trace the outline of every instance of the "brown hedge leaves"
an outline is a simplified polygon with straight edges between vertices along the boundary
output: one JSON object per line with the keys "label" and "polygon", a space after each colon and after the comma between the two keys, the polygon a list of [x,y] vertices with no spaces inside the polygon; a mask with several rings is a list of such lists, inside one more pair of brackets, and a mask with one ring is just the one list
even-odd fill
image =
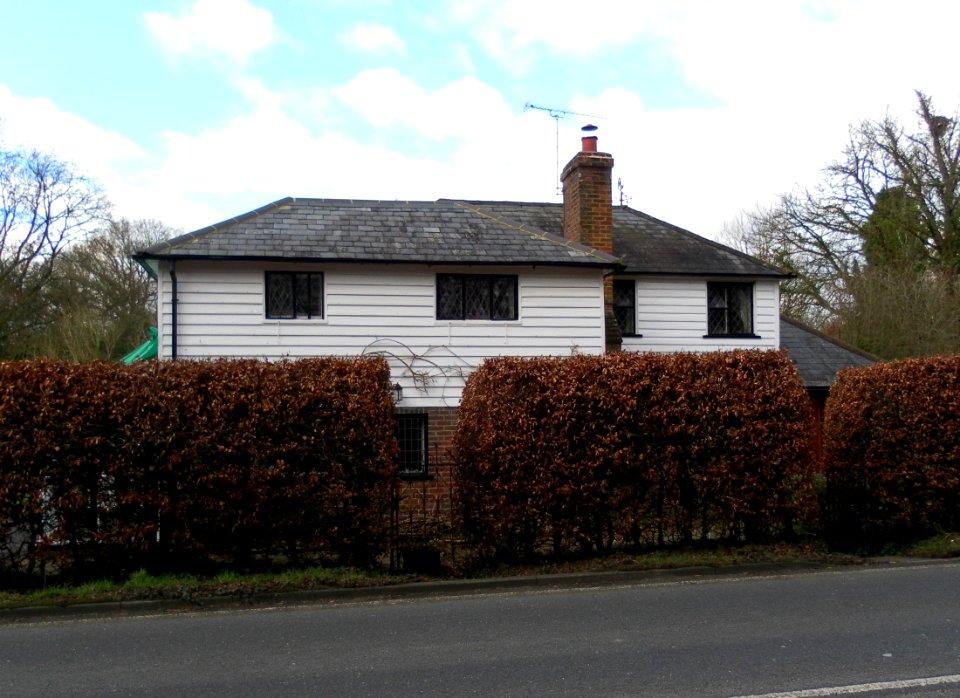
{"label": "brown hedge leaves", "polygon": [[840,373],[827,403],[824,431],[829,510],[829,531],[832,541],[841,547],[876,546],[891,539],[912,537],[937,530],[956,531],[960,526],[960,355],[904,360]]}
{"label": "brown hedge leaves", "polygon": [[302,550],[321,551],[362,563],[384,546],[396,452],[388,367],[383,360],[323,359],[274,364],[254,361],[154,362],[125,367],[111,363],[0,362],[0,568],[25,571],[50,562],[81,574],[93,567],[107,573],[138,568],[171,569],[215,558],[245,565],[256,554],[284,553],[295,559]]}
{"label": "brown hedge leaves", "polygon": [[597,357],[488,360],[468,381],[460,413],[456,457],[464,531],[490,555],[525,559],[541,551],[604,550],[621,541],[642,545],[713,538],[756,538],[784,534],[809,483],[809,414],[806,394],[791,362],[779,352],[738,351],[702,354],[615,354]]}

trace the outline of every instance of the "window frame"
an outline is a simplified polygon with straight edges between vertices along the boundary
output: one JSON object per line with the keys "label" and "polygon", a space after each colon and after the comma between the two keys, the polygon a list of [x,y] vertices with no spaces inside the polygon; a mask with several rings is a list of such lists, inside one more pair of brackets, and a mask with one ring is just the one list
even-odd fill
{"label": "window frame", "polygon": [[[709,338],[760,339],[759,335],[755,334],[755,282],[733,281],[708,281],[706,285],[706,325],[707,333],[702,337]],[[731,313],[730,292],[735,289],[747,290],[746,297],[749,301],[749,326],[746,331],[738,332],[730,332],[731,322]],[[711,332],[711,321],[710,317],[713,310],[723,310],[727,332]],[[711,306],[712,291],[720,288],[725,291],[725,305],[721,307],[715,307]]]}
{"label": "window frame", "polygon": [[[436,273],[435,278],[435,319],[439,321],[468,321],[491,322],[515,322],[519,320],[519,287],[518,274],[473,274],[451,273]],[[487,286],[487,300],[490,317],[466,317],[466,286],[468,282],[484,282]],[[512,289],[511,315],[507,317],[493,317],[494,301],[494,283],[498,280],[508,280]],[[441,287],[444,281],[454,281],[458,281],[460,285],[460,314],[441,314]]]}
{"label": "window frame", "polygon": [[[637,282],[633,279],[613,279],[613,312],[618,324],[623,337],[643,337],[637,330],[638,325],[637,306]],[[630,285],[630,306],[617,304],[617,286],[622,286]],[[625,308],[629,311],[633,326],[633,330],[628,333],[620,321],[620,317],[617,311]]]}
{"label": "window frame", "polygon": [[[398,412],[394,414],[395,420],[396,436],[399,448],[397,457],[398,475],[403,479],[425,479],[429,477],[429,422],[427,413],[419,413]],[[417,438],[419,445],[416,456],[417,467],[406,467],[408,462],[412,462],[413,458],[407,459],[406,455],[413,455],[414,448],[405,449],[405,444],[410,442],[413,438]],[[412,433],[415,429],[419,437],[403,438],[405,429]]]}
{"label": "window frame", "polygon": [[[318,271],[280,271],[266,270],[264,274],[264,316],[266,320],[315,321],[326,319],[325,284],[324,272]],[[282,315],[271,311],[271,278],[277,279],[279,277],[290,278],[293,285],[292,315]],[[307,284],[306,314],[298,314],[297,287],[297,276],[306,276]],[[310,298],[313,294],[313,285],[319,283],[318,299],[319,307],[319,314],[315,314],[310,311]]]}

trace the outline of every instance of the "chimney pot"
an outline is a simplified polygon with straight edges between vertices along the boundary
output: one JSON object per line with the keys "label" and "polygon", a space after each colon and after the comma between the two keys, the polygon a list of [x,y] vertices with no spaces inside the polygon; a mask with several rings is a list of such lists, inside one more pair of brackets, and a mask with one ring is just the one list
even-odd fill
{"label": "chimney pot", "polygon": [[597,144],[598,138],[594,135],[589,136],[583,136],[581,140],[582,140],[582,152],[597,152]]}

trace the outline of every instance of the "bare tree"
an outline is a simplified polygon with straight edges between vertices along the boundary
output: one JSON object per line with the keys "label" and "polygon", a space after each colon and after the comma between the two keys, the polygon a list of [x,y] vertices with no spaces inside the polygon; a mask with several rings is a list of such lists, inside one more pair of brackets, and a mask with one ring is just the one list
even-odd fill
{"label": "bare tree", "polygon": [[142,267],[131,258],[135,252],[173,236],[177,232],[157,220],[133,220],[122,219],[111,221],[84,240],[72,245],[62,253],[57,268],[49,283],[47,298],[52,323],[39,338],[35,353],[46,356],[78,360],[118,359],[146,338],[146,328],[156,323],[155,284]]}
{"label": "bare tree", "polygon": [[21,355],[29,337],[48,321],[43,296],[58,259],[67,244],[105,216],[109,206],[98,187],[88,179],[76,173],[71,166],[47,154],[31,151],[0,149],[0,358]]}
{"label": "bare tree", "polygon": [[[823,182],[814,189],[786,194],[774,207],[746,214],[725,229],[726,236],[739,248],[779,265],[796,276],[784,287],[782,312],[821,327],[832,327],[844,336],[844,324],[857,319],[858,331],[848,333],[851,340],[868,336],[864,323],[876,314],[856,314],[859,301],[884,304],[879,295],[910,286],[909,295],[925,291],[930,301],[956,304],[955,292],[944,295],[933,288],[957,289],[956,278],[960,273],[960,119],[937,114],[929,97],[918,92],[917,123],[909,132],[891,115],[879,121],[866,121],[851,128],[849,142],[841,158],[826,168]],[[929,353],[930,347],[918,341],[913,351],[893,341],[897,353]],[[908,268],[915,273],[908,281],[900,272]]]}
{"label": "bare tree", "polygon": [[904,358],[909,356],[953,353],[960,349],[960,314],[957,303],[960,286],[957,275],[945,270],[936,271],[908,266],[890,266],[869,266],[852,281],[851,288],[855,301],[840,313],[837,319],[838,329],[846,340],[869,352],[888,359]]}
{"label": "bare tree", "polygon": [[783,195],[778,205],[772,208],[743,214],[738,220],[725,226],[724,237],[733,246],[777,266],[793,276],[781,286],[781,312],[786,316],[822,327],[850,302],[849,282],[858,272],[861,262],[861,248],[859,237],[849,235],[821,208],[818,196],[810,191]]}

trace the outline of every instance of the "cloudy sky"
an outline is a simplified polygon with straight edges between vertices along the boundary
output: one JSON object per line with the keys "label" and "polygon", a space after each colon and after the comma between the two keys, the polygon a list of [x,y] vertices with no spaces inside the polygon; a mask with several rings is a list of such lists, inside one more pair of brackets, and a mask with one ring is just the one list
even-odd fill
{"label": "cloudy sky", "polygon": [[[557,171],[579,148],[579,128],[590,121],[599,126],[600,149],[613,154],[629,205],[712,238],[741,211],[772,202],[783,191],[817,182],[820,169],[842,152],[850,124],[890,113],[912,123],[916,88],[928,93],[942,112],[953,114],[960,103],[956,41],[960,3],[929,0],[632,1],[490,0],[4,0],[0,4],[0,140],[7,147],[24,145],[55,153],[100,180],[118,215],[158,219],[187,231],[231,217],[284,196],[391,200],[457,198],[557,201]],[[528,104],[577,114],[562,114],[524,107]]]}

